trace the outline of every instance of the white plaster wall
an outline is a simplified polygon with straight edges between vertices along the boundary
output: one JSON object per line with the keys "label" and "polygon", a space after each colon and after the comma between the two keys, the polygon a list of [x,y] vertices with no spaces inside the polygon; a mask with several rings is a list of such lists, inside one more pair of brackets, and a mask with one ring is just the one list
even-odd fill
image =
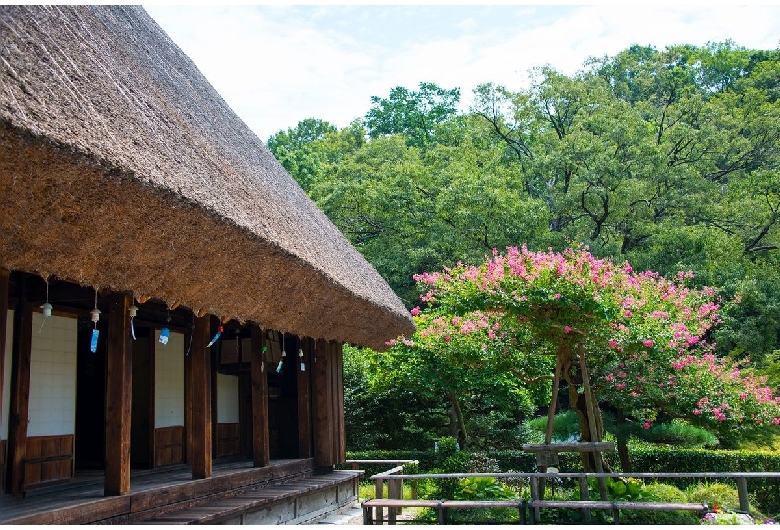
{"label": "white plaster wall", "polygon": [[9,309],[7,317],[6,332],[7,330],[5,357],[4,381],[0,381],[0,389],[2,392],[2,408],[0,408],[0,439],[8,439],[9,420],[8,422],[10,411],[10,389],[11,371],[13,332],[14,311]]}
{"label": "white plaster wall", "polygon": [[154,355],[155,363],[155,428],[159,428],[184,425],[184,356],[185,352],[184,341],[184,334],[171,331],[167,345],[159,343],[160,330],[155,331],[155,351]]}
{"label": "white plaster wall", "polygon": [[70,434],[75,434],[76,382],[77,352],[77,318],[58,316],[43,317],[42,313],[33,313],[32,351],[31,360],[28,436],[44,436]]}
{"label": "white plaster wall", "polygon": [[239,380],[238,376],[228,375],[217,373],[217,421],[220,423],[239,423]]}

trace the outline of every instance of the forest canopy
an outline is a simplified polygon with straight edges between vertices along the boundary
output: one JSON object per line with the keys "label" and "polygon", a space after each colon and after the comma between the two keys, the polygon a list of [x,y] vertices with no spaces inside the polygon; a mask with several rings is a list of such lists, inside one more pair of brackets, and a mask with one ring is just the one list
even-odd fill
{"label": "forest canopy", "polygon": [[[590,58],[575,75],[565,75],[548,64],[532,70],[527,88],[515,89],[486,82],[474,90],[474,103],[467,112],[457,112],[461,91],[422,81],[416,90],[396,86],[387,97],[374,96],[364,118],[341,129],[314,117],[272,136],[267,146],[336,225],[379,271],[410,309],[421,303],[413,276],[462,264],[481,264],[494,250],[525,245],[528,249],[560,252],[583,245],[595,256],[674,278],[680,270],[689,274],[691,288],[713,287],[721,299],[720,322],[706,334],[715,356],[745,362],[769,377],[769,385],[778,389],[780,371],[780,50],[750,50],[729,41],[701,46],[681,45],[661,49],[635,45],[615,55]],[[476,399],[474,407],[485,405],[484,396]],[[529,411],[530,401],[517,408]],[[429,399],[423,391],[415,400]]]}

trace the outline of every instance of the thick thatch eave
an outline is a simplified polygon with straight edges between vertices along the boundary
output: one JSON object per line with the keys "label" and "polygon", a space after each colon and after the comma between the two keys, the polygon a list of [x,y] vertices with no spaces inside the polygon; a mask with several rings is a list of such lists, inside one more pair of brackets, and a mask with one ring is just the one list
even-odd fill
{"label": "thick thatch eave", "polygon": [[386,340],[414,330],[408,312],[378,274],[315,206],[259,140],[229,108],[190,61],[140,7],[81,7],[1,6],[0,15],[0,266],[70,279],[84,285],[129,291],[231,318],[302,335],[382,348]]}

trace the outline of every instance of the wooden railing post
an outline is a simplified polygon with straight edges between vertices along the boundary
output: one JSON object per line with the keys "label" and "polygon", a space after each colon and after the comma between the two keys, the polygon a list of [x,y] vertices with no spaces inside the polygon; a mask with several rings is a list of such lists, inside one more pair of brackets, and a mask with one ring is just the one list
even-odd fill
{"label": "wooden railing post", "polygon": [[[384,489],[382,476],[375,478],[375,498],[379,499],[383,498],[383,489]],[[376,507],[375,510],[376,510],[374,519],[379,525],[383,524],[383,507]]]}
{"label": "wooden railing post", "polygon": [[740,510],[745,512],[749,514],[749,501],[748,492],[747,481],[746,477],[738,477],[736,480],[737,482]]}
{"label": "wooden railing post", "polygon": [[[530,493],[532,501],[540,499],[538,479],[535,475],[530,478]],[[540,521],[540,513],[538,508],[532,508],[530,515],[531,523],[533,524]]]}
{"label": "wooden railing post", "polygon": [[[584,501],[589,501],[589,487],[586,476],[579,476],[580,494],[580,499]],[[583,508],[582,512],[583,514],[583,522],[591,522],[591,512],[589,508]]]}

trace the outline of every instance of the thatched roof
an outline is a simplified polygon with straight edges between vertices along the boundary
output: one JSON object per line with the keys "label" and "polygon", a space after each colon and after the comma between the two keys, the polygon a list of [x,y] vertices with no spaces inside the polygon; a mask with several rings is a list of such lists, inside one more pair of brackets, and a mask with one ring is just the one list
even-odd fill
{"label": "thatched roof", "polygon": [[384,341],[414,330],[408,312],[376,270],[358,253],[278,163],[254,133],[231,110],[195,66],[140,7],[0,6],[0,267],[54,276],[94,287],[127,291],[217,315],[305,336],[336,340],[383,349]]}

